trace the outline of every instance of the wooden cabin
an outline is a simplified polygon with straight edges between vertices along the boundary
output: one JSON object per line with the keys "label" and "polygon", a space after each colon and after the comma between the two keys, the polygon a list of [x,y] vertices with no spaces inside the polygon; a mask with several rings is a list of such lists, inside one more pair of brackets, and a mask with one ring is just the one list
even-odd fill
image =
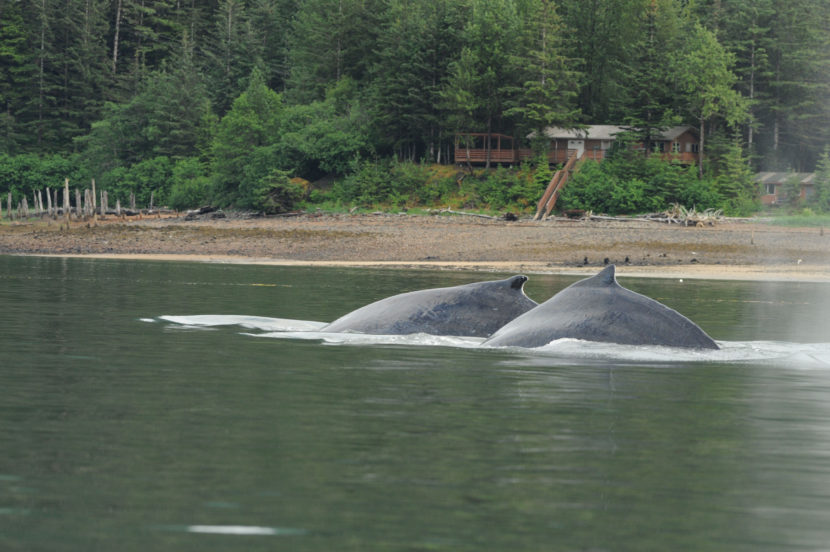
{"label": "wooden cabin", "polygon": [[[614,125],[591,125],[580,129],[571,129],[552,127],[545,129],[544,134],[549,140],[548,159],[551,164],[565,163],[575,152],[578,159],[604,159],[619,134],[625,132],[628,128]],[[456,135],[455,148],[455,163],[485,164],[489,156],[490,163],[513,164],[533,158],[533,151],[528,148],[517,147],[515,138],[501,134],[472,133],[461,133]],[[683,125],[665,130],[654,139],[652,145],[654,152],[669,160],[675,160],[683,164],[696,164],[698,160],[699,144],[697,131],[693,126]],[[644,147],[640,143],[639,150]]]}
{"label": "wooden cabin", "polygon": [[798,180],[800,188],[799,196],[802,201],[807,201],[811,199],[814,193],[814,188],[813,184],[815,173],[777,172],[762,172],[757,173],[754,180],[759,184],[762,204],[771,206],[778,205],[785,202],[786,198],[785,185],[789,179],[794,178]]}

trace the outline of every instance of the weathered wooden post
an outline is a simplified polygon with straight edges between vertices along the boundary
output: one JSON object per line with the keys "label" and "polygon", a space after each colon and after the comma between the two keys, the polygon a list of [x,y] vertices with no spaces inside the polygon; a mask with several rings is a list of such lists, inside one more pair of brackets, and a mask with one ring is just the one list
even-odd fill
{"label": "weathered wooden post", "polygon": [[11,192],[9,192],[7,198],[7,209],[10,221],[11,220],[15,217],[13,217],[12,204],[12,196]]}
{"label": "weathered wooden post", "polygon": [[121,212],[120,200],[118,200],[117,198],[116,203],[116,216],[119,216],[120,218]]}
{"label": "weathered wooden post", "polygon": [[64,194],[64,211],[67,230],[69,230],[70,226],[70,204],[69,183],[69,179],[67,178],[65,179]]}
{"label": "weathered wooden post", "polygon": [[93,226],[97,225],[96,199],[96,191],[95,180],[93,177],[91,180],[92,191],[91,189],[92,202],[93,222]]}
{"label": "weathered wooden post", "polygon": [[75,187],[75,206],[74,210],[76,221],[80,219],[82,215],[81,207],[82,207],[81,195],[79,189]]}
{"label": "weathered wooden post", "polygon": [[29,218],[29,207],[27,199],[24,194],[24,196],[22,200],[22,210],[24,220]]}
{"label": "weathered wooden post", "polygon": [[135,212],[136,208],[136,201],[135,194],[131,192],[129,197],[130,205],[130,210]]}

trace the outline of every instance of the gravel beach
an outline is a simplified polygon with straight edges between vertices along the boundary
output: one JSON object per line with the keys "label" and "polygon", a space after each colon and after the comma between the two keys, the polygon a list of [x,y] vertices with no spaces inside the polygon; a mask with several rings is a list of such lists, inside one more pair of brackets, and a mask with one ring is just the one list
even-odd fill
{"label": "gravel beach", "polygon": [[411,267],[539,273],[592,273],[607,263],[616,263],[621,275],[730,279],[788,279],[806,281],[830,281],[830,233],[818,228],[789,228],[754,222],[725,220],[711,226],[689,227],[642,220],[602,221],[555,219],[540,222],[525,219],[513,221],[458,215],[373,214],[304,214],[288,217],[235,217],[186,220],[184,216],[109,218],[96,222],[73,222],[68,230],[59,220],[0,223],[0,254],[16,254],[167,259],[242,263]]}

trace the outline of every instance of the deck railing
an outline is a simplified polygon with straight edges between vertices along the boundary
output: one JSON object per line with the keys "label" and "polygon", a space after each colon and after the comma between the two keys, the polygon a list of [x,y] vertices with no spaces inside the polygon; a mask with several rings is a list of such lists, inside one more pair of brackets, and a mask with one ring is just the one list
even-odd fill
{"label": "deck railing", "polygon": [[[512,144],[512,138],[500,135],[493,135],[492,146],[489,152],[489,159],[491,163],[502,164],[513,164],[534,159],[535,155],[531,148],[518,148],[512,149],[507,145]],[[480,141],[476,145],[480,147],[467,147],[457,139],[454,152],[455,163],[462,163],[483,164],[487,162],[488,156],[488,149],[479,146]],[[660,155],[662,159],[689,165],[698,163],[698,154],[694,152],[666,152],[654,154]],[[554,149],[548,152],[548,162],[553,165],[566,163],[577,149]],[[609,150],[596,148],[586,148],[581,155],[580,159],[590,159],[600,161],[605,158]],[[479,139],[486,134],[471,134],[465,136]]]}

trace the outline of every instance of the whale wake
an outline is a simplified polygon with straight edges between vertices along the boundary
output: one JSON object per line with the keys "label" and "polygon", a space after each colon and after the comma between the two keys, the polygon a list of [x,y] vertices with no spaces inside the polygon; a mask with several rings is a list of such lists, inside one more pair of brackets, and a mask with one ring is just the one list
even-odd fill
{"label": "whale wake", "polygon": [[460,336],[439,336],[424,334],[396,335],[375,335],[355,333],[336,333],[319,331],[328,324],[324,322],[240,315],[164,315],[154,318],[141,320],[151,323],[166,323],[169,330],[214,330],[223,327],[238,328],[240,335],[260,338],[306,340],[318,341],[325,345],[380,346],[386,345],[466,348],[484,351],[505,351],[544,360],[595,362],[642,363],[763,363],[780,364],[790,368],[811,369],[830,368],[830,343],[801,343],[774,341],[718,341],[719,350],[703,350],[657,346],[627,345],[592,342],[571,338],[559,339],[540,347],[529,349],[517,347],[482,347],[484,338]]}

